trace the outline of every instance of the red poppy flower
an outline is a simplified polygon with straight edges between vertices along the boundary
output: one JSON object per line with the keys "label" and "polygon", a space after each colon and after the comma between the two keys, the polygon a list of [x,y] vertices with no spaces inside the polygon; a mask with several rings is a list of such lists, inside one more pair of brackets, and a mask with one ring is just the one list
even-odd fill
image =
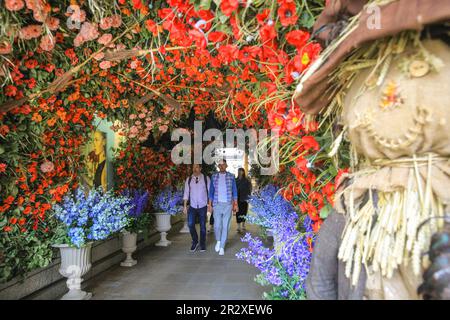
{"label": "red poppy flower", "polygon": [[247,47],[243,47],[239,52],[239,60],[243,63],[247,63],[251,61],[252,59],[256,59],[260,51],[260,48],[256,46],[245,46]]}
{"label": "red poppy flower", "polygon": [[173,20],[171,19],[175,18],[175,14],[172,8],[163,8],[158,10],[158,16],[162,19]]}
{"label": "red poppy flower", "polygon": [[273,110],[277,113],[281,114],[285,114],[287,109],[287,105],[286,101],[280,100],[278,101],[277,101],[273,107]]}
{"label": "red poppy flower", "polygon": [[214,18],[214,14],[209,10],[199,10],[197,13],[198,17],[206,22],[202,27],[202,29],[207,30],[209,30],[211,26],[212,23],[211,22]]}
{"label": "red poppy flower", "polygon": [[263,44],[272,40],[276,38],[277,36],[277,34],[273,24],[267,24],[260,28],[260,36]]}
{"label": "red poppy flower", "polygon": [[275,83],[269,82],[265,82],[261,83],[261,85],[262,88],[266,88],[267,91],[266,94],[269,95],[277,91],[277,87]]}
{"label": "red poppy flower", "polygon": [[33,59],[26,60],[24,64],[26,68],[30,69],[34,69],[38,64],[37,60]]}
{"label": "red poppy flower", "polygon": [[281,4],[278,10],[278,15],[280,19],[280,21],[283,27],[286,27],[290,25],[294,25],[297,21],[298,20],[298,16],[296,13],[296,6],[294,2],[290,2],[286,1]]}
{"label": "red poppy flower", "polygon": [[272,130],[277,131],[278,131],[278,134],[281,135],[285,132],[285,119],[282,114],[275,112],[269,112],[268,117],[268,121],[270,126]]}
{"label": "red poppy flower", "polygon": [[294,46],[298,49],[300,49],[307,43],[310,38],[310,34],[307,32],[300,30],[295,30],[288,32],[286,35],[286,41],[290,44]]}
{"label": "red poppy flower", "polygon": [[315,151],[318,151],[320,147],[319,146],[318,142],[316,140],[313,136],[303,136],[301,140],[305,150],[309,150],[311,149]]}
{"label": "red poppy flower", "polygon": [[218,52],[219,50],[219,58],[222,63],[230,63],[236,59],[238,55],[238,48],[234,45],[227,45],[219,47]]}
{"label": "red poppy flower", "polygon": [[303,71],[311,62],[315,60],[320,53],[321,49],[321,48],[320,44],[316,43],[309,43],[301,49],[298,55],[294,58],[295,62],[296,68],[301,70]]}
{"label": "red poppy flower", "polygon": [[197,47],[197,48],[204,49],[206,48],[207,44],[207,40],[204,33],[196,29],[194,29],[189,31],[189,34]]}
{"label": "red poppy flower", "polygon": [[222,0],[220,4],[220,8],[224,15],[229,16],[227,17],[231,16],[232,13],[238,9],[239,5],[239,1],[237,0]]}
{"label": "red poppy flower", "polygon": [[261,13],[257,14],[256,17],[257,20],[260,25],[264,25],[266,23],[266,19],[268,18],[270,13],[270,9],[264,9]]}
{"label": "red poppy flower", "polygon": [[208,40],[215,43],[220,42],[226,39],[226,34],[222,32],[218,31],[214,32],[212,32],[208,34]]}
{"label": "red poppy flower", "polygon": [[9,86],[6,86],[4,91],[5,95],[9,97],[13,97],[17,95],[18,90],[16,89],[18,88],[12,85],[7,85]]}
{"label": "red poppy flower", "polygon": [[309,194],[309,198],[314,204],[314,201],[316,201],[318,210],[321,210],[324,205],[323,196],[323,195],[318,192],[314,191]]}
{"label": "red poppy flower", "polygon": [[235,40],[239,40],[241,36],[241,33],[239,28],[237,24],[236,17],[233,15],[230,19],[230,24],[232,28],[232,30]]}
{"label": "red poppy flower", "polygon": [[289,188],[284,189],[283,193],[283,197],[288,201],[292,201],[294,194],[293,196],[293,192],[292,189],[288,187]]}
{"label": "red poppy flower", "polygon": [[149,30],[155,37],[158,33],[158,27],[154,20],[150,19],[149,19],[145,21],[145,25],[148,31]]}
{"label": "red poppy flower", "polygon": [[289,112],[287,116],[286,121],[287,122],[286,127],[289,132],[294,135],[298,135],[300,132],[302,128],[302,120],[304,115],[301,112],[298,108],[290,108]]}
{"label": "red poppy flower", "polygon": [[313,231],[316,233],[318,233],[322,224],[323,224],[323,220],[319,220],[315,222],[314,223],[312,227]]}
{"label": "red poppy flower", "polygon": [[0,173],[2,173],[6,171],[7,165],[3,163],[0,163]]}
{"label": "red poppy flower", "polygon": [[308,160],[302,157],[299,157],[295,162],[297,168],[302,171],[302,172],[306,174],[309,171],[308,166]]}
{"label": "red poppy flower", "polygon": [[333,183],[332,182],[328,182],[321,190],[322,194],[326,196],[328,202],[332,205],[333,205],[334,199],[334,194],[335,188]]}
{"label": "red poppy flower", "polygon": [[141,1],[142,0],[132,0],[134,10],[135,9],[141,9],[143,5]]}

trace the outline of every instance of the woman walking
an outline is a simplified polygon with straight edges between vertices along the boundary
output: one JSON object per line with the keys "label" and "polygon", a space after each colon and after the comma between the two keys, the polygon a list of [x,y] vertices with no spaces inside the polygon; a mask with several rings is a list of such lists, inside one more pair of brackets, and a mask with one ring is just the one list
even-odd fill
{"label": "woman walking", "polygon": [[[238,225],[237,232],[246,231],[245,224],[246,217],[248,210],[248,202],[247,202],[252,190],[252,186],[250,180],[246,177],[244,168],[238,168],[238,177],[236,181],[237,188],[238,194],[238,211],[236,215],[237,223]],[[240,227],[242,223],[242,228]]]}

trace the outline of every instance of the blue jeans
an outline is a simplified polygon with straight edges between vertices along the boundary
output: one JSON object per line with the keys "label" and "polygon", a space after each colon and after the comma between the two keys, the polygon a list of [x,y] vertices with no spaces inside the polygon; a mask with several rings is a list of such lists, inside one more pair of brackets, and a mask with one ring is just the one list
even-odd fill
{"label": "blue jeans", "polygon": [[214,219],[214,229],[216,240],[220,242],[220,247],[223,249],[226,243],[231,222],[232,208],[232,203],[220,203],[220,202],[215,205],[213,209]]}
{"label": "blue jeans", "polygon": [[201,247],[205,247],[206,241],[206,230],[207,210],[207,206],[200,208],[197,209],[190,206],[188,210],[188,224],[193,243],[198,243],[198,236],[195,225],[197,215],[199,216],[200,226],[200,245]]}

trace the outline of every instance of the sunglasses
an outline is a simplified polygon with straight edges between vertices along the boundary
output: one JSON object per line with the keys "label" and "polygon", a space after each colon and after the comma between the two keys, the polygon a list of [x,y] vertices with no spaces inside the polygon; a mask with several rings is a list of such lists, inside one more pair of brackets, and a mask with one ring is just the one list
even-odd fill
{"label": "sunglasses", "polygon": [[199,180],[199,178],[197,176],[196,179],[195,183],[197,184]]}

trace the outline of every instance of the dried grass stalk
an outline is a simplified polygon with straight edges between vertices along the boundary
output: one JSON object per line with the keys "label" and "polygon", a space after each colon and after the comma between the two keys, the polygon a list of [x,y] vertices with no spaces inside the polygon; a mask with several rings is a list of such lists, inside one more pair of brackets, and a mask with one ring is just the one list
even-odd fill
{"label": "dried grass stalk", "polygon": [[4,113],[8,112],[13,109],[21,106],[26,102],[28,101],[28,97],[25,97],[18,100],[10,100],[6,102],[0,106],[0,111],[1,113],[6,112]]}

